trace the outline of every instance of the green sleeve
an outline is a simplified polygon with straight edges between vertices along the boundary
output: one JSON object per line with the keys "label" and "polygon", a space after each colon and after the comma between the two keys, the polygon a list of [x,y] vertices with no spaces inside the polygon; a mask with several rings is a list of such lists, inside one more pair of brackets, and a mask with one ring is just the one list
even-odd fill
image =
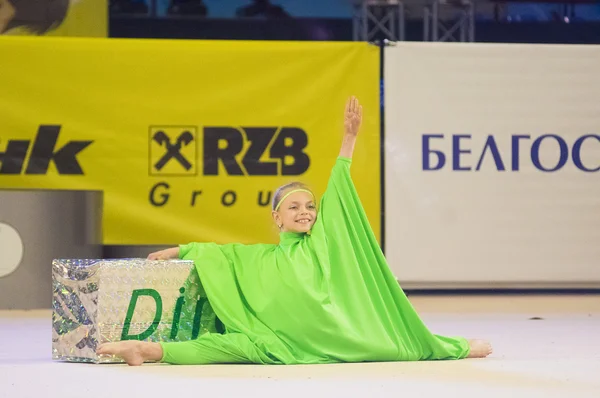
{"label": "green sleeve", "polygon": [[352,159],[339,156],[332,169],[326,190],[322,199],[322,210],[327,211],[326,216],[330,218],[337,217],[344,217],[361,218],[365,212],[351,176],[351,169]]}
{"label": "green sleeve", "polygon": [[352,159],[339,156],[332,168],[327,188],[321,200],[318,219],[314,229],[316,235],[322,234],[329,241],[339,238],[345,240],[350,237],[354,240],[360,240],[362,244],[370,246],[372,250],[380,252],[379,244],[373,231],[351,176],[351,170]]}
{"label": "green sleeve", "polygon": [[461,358],[469,353],[469,343],[463,338],[454,338],[434,335],[429,331],[412,306],[389,267],[375,235],[372,230],[350,174],[351,159],[339,157],[333,167],[327,189],[322,198],[318,218],[319,226],[315,222],[314,246],[324,254],[319,257],[329,264],[328,284],[331,289],[336,291],[336,305],[352,317],[351,323],[357,325],[370,325],[369,333],[365,335],[365,341],[384,341],[388,339],[397,341],[398,359],[428,359]]}
{"label": "green sleeve", "polygon": [[197,244],[198,243],[192,242],[191,243],[179,245],[179,259],[184,259],[194,248]]}

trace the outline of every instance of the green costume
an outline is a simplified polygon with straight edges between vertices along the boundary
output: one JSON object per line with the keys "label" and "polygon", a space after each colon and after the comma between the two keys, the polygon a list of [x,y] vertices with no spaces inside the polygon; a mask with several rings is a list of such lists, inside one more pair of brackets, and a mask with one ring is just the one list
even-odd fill
{"label": "green costume", "polygon": [[236,244],[192,243],[180,246],[180,258],[193,260],[209,300],[215,312],[226,328],[226,333],[205,333],[194,341],[161,343],[164,351],[163,362],[178,364],[239,363],[277,364],[307,364],[372,361],[406,361],[465,358],[469,352],[468,342],[463,338],[452,338],[432,334],[420,319],[391,272],[371,228],[350,176],[351,158],[338,157],[318,210],[318,215],[310,234],[282,232],[279,245],[269,244],[244,245]]}

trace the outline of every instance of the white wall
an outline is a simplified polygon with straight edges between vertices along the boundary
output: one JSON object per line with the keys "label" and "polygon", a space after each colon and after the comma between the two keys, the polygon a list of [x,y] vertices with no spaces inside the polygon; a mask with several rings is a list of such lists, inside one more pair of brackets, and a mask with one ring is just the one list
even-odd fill
{"label": "white wall", "polygon": [[[385,95],[386,253],[392,269],[404,287],[600,287],[600,171],[600,46],[561,46],[417,43],[405,43],[385,50]],[[446,163],[440,170],[423,170],[423,135],[443,135],[444,139],[432,139],[430,149],[444,152]],[[492,154],[490,140],[479,169],[478,164],[489,136],[493,138],[505,168],[502,172]],[[567,148],[564,166],[555,172],[540,171],[536,165],[550,169],[558,164],[561,158],[560,141]],[[519,170],[513,170],[513,139],[519,142]],[[534,154],[539,153],[539,160],[531,157],[534,140],[545,135],[556,135],[561,138],[543,138]],[[578,157],[573,158],[573,148],[578,139],[587,135],[593,136],[582,141]],[[463,152],[453,165],[453,139]],[[581,160],[580,167],[598,170],[588,173],[577,167],[576,160]],[[436,167],[438,156],[432,154],[430,167]],[[515,135],[529,135],[530,139],[517,139]],[[466,134],[471,138],[452,138]],[[459,172],[458,167],[470,169]]]}

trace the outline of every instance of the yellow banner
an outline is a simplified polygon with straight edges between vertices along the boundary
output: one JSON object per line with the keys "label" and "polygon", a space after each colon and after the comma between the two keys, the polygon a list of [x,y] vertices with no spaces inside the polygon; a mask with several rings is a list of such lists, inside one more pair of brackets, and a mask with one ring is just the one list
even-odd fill
{"label": "yellow banner", "polygon": [[2,89],[0,93],[0,188],[99,190],[104,192],[103,227],[105,244],[174,244],[193,241],[256,243],[278,241],[278,232],[271,216],[271,199],[277,187],[293,180],[307,183],[321,196],[342,141],[344,103],[350,95],[357,95],[364,107],[364,123],[354,156],[353,176],[374,231],[380,237],[379,49],[366,43],[201,41],[57,38],[0,37]]}
{"label": "yellow banner", "polygon": [[108,0],[36,0],[32,1],[12,0],[0,0],[0,35],[17,35],[68,36],[97,37],[106,37],[108,33]]}

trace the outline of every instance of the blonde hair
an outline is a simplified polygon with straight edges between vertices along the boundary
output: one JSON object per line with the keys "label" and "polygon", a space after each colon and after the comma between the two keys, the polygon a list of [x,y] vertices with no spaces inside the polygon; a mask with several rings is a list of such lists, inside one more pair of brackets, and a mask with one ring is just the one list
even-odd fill
{"label": "blonde hair", "polygon": [[307,185],[300,182],[292,182],[282,186],[277,189],[274,195],[272,203],[272,210],[276,210],[282,198],[285,191],[289,189],[296,189],[298,188],[310,190]]}

